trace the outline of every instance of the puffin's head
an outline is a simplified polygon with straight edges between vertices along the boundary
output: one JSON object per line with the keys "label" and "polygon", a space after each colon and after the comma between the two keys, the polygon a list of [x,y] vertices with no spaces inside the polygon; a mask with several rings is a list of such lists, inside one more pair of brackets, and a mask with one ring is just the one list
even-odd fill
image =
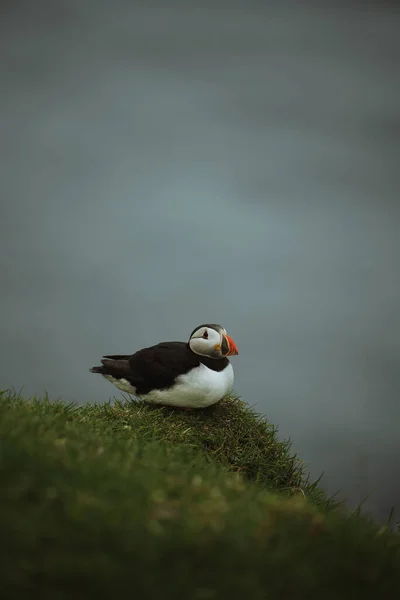
{"label": "puffin's head", "polygon": [[238,350],[236,344],[227,334],[225,329],[221,326],[217,324],[205,324],[197,327],[191,334],[189,340],[189,347],[194,353],[212,358],[218,359],[232,355],[238,355]]}

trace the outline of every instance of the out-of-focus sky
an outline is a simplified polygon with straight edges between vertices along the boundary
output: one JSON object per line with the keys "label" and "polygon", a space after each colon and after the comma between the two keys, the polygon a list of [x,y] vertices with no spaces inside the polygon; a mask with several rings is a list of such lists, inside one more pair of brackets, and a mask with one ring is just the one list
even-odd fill
{"label": "out-of-focus sky", "polygon": [[120,393],[107,382],[87,371],[105,353],[128,353],[163,340],[186,339],[196,324],[219,321],[236,341],[241,355],[233,359],[236,392],[279,427],[279,436],[293,439],[293,448],[305,461],[314,478],[324,471],[323,484],[331,494],[340,488],[352,507],[372,491],[365,507],[383,521],[400,498],[398,474],[400,405],[399,146],[399,12],[392,3],[288,2],[155,2],[61,0],[3,2],[0,14],[0,160],[1,210],[0,233],[1,308],[0,317],[0,387],[24,388],[22,392],[79,402],[100,402]]}

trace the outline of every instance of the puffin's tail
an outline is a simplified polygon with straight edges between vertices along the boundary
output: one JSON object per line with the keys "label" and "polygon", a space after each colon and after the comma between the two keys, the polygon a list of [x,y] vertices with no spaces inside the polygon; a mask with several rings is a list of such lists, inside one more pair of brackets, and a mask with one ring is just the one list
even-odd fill
{"label": "puffin's tail", "polygon": [[110,355],[104,356],[101,360],[102,366],[96,366],[91,368],[89,372],[105,375],[110,375],[114,376],[118,378],[126,376],[127,369],[129,372],[129,365],[128,363],[129,355]]}

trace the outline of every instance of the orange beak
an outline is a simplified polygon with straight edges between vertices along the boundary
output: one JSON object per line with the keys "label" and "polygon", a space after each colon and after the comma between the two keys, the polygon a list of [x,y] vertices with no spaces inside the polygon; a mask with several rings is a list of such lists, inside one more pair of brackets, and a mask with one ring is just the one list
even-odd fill
{"label": "orange beak", "polygon": [[224,336],[227,342],[229,350],[226,356],[237,355],[238,355],[238,349],[235,343],[231,337],[226,334],[224,334]]}

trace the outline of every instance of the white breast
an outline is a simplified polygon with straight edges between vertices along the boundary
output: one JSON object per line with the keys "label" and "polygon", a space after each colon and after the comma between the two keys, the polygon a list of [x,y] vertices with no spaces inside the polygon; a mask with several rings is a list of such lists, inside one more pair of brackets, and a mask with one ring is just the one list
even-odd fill
{"label": "white breast", "polygon": [[223,371],[218,372],[210,369],[202,364],[185,374],[178,377],[173,387],[166,390],[154,390],[140,397],[147,402],[180,407],[195,408],[200,408],[209,406],[217,402],[232,391],[234,377],[232,365],[229,363]]}

